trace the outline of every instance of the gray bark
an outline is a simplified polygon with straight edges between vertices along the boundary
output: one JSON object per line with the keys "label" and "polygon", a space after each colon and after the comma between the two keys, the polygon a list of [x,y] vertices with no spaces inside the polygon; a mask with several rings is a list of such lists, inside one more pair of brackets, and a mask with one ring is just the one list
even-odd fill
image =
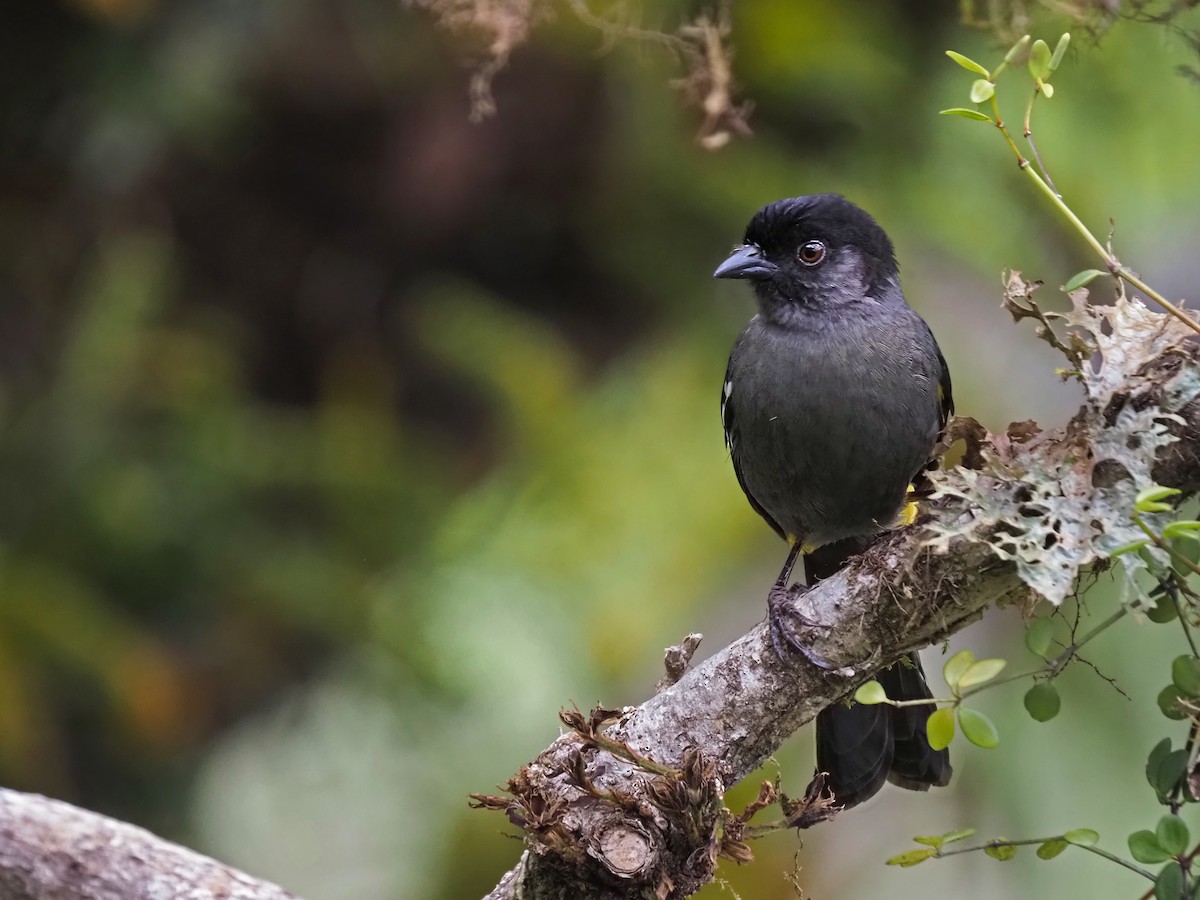
{"label": "gray bark", "polygon": [[140,828],[45,797],[0,788],[0,897],[4,900],[299,900],[287,891],[160,838]]}
{"label": "gray bark", "polygon": [[[790,665],[777,657],[762,623],[688,672],[683,678],[637,707],[627,710],[603,733],[666,767],[682,769],[687,748],[698,748],[713,767],[712,795],[750,774],[798,728],[871,676],[908,652],[938,642],[981,616],[985,608],[1029,600],[1031,591],[1016,575],[1015,564],[996,559],[986,545],[966,542],[952,554],[936,555],[920,548],[921,530],[910,529],[890,535],[836,576],[816,586],[797,601],[806,616],[831,627],[813,634],[812,650],[839,667],[828,672],[799,660]],[[692,893],[711,877],[711,863],[704,851],[705,834],[677,849],[659,835],[679,831],[676,810],[661,810],[651,784],[654,774],[593,746],[572,731],[558,739],[518,775],[517,803],[546,807],[561,799],[562,815],[548,828],[527,828],[524,808],[515,814],[532,839],[516,870],[509,872],[487,899],[674,897]],[[596,792],[619,791],[630,798],[617,805],[584,789],[570,775],[579,769],[579,758]],[[640,835],[617,842],[616,835]]]}

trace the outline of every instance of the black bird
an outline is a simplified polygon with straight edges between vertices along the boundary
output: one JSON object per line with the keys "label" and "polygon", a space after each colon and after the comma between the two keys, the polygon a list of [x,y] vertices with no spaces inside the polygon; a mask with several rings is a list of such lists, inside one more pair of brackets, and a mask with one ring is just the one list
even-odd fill
{"label": "black bird", "polygon": [[[765,206],[751,219],[742,244],[714,271],[714,277],[749,280],[760,308],[732,349],[722,391],[721,410],[726,442],[738,480],[751,505],[792,548],[768,600],[768,617],[775,650],[784,657],[794,649],[817,663],[784,610],[794,563],[803,552],[808,585],[830,575],[883,531],[908,518],[910,490],[928,464],[934,446],[953,409],[949,371],[929,327],[903,298],[892,241],[868,213],[835,193],[782,200]],[[837,802],[847,809],[873,796],[887,780],[914,791],[947,784],[952,772],[947,752],[930,748],[925,727],[933,706],[839,705],[825,709],[817,718],[817,764]],[[915,653],[877,676],[890,698],[898,701],[931,697]]]}

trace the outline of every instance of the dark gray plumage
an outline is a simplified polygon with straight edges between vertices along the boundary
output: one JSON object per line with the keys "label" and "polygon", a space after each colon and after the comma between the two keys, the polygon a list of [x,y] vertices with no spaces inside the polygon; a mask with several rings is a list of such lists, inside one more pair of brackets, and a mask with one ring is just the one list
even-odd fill
{"label": "dark gray plumage", "polygon": [[[838,195],[824,194],[779,201],[762,208],[747,227],[743,242],[713,275],[751,281],[760,309],[733,347],[722,392],[722,421],[736,476],[753,507],[793,548],[769,603],[772,639],[781,654],[792,648],[813,659],[779,612],[797,551],[825,546],[807,565],[810,583],[835,571],[873,535],[893,525],[906,504],[908,490],[924,467],[952,409],[950,375],[931,331],[902,296],[893,248],[885,232],[866,212]],[[818,760],[838,801],[849,807],[874,794],[888,777],[905,787],[920,789],[949,782],[949,757],[928,747],[924,724],[933,707],[838,707],[827,709],[818,720]],[[930,696],[916,658],[881,675],[894,700]]]}

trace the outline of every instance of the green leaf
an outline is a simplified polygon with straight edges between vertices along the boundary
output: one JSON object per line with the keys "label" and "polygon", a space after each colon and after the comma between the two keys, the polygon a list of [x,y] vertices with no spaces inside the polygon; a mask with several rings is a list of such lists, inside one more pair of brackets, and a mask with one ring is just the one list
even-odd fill
{"label": "green leaf", "polygon": [[1030,621],[1025,636],[1025,645],[1032,653],[1040,657],[1045,658],[1052,644],[1054,629],[1053,622],[1047,617],[1040,617]]}
{"label": "green leaf", "polygon": [[888,699],[885,690],[881,684],[876,680],[872,680],[865,683],[858,688],[854,695],[854,701],[867,705],[873,705],[887,702]]}
{"label": "green leaf", "polygon": [[1163,591],[1153,598],[1155,605],[1146,611],[1147,618],[1154,623],[1162,624],[1170,622],[1178,617],[1178,607],[1170,595]]}
{"label": "green leaf", "polygon": [[915,849],[897,855],[886,860],[886,865],[893,865],[903,867],[910,867],[918,864],[935,855],[936,851],[932,849]]}
{"label": "green leaf", "polygon": [[1188,848],[1190,836],[1188,827],[1179,816],[1169,814],[1163,816],[1156,825],[1155,836],[1158,844],[1167,855],[1176,856],[1185,853]]}
{"label": "green leaf", "polygon": [[1151,785],[1155,790],[1161,802],[1165,802],[1172,793],[1186,772],[1188,761],[1188,755],[1185,747],[1165,753],[1153,767],[1148,762],[1147,771],[1147,777]]}
{"label": "green leaf", "polygon": [[1172,541],[1171,548],[1174,552],[1172,563],[1173,569],[1184,578],[1189,577],[1194,573],[1184,560],[1194,564],[1200,563],[1200,543],[1190,540],[1185,542]]}
{"label": "green leaf", "polygon": [[1163,529],[1163,537],[1168,539],[1177,538],[1184,538],[1197,539],[1200,535],[1197,535],[1197,531],[1200,531],[1200,521],[1194,520],[1179,520],[1170,523]]}
{"label": "green leaf", "polygon": [[1147,759],[1147,775],[1152,787],[1155,781],[1150,776],[1150,772],[1159,765],[1162,761],[1171,751],[1172,740],[1168,737],[1164,737],[1152,749]]}
{"label": "green leaf", "polygon": [[1054,858],[1061,854],[1070,845],[1067,841],[1061,838],[1052,838],[1042,843],[1038,848],[1036,852],[1039,858],[1045,860],[1049,860]]}
{"label": "green leaf", "polygon": [[955,724],[953,711],[952,707],[943,707],[936,710],[929,716],[926,727],[928,740],[931,748],[937,752],[949,746],[955,734]]}
{"label": "green leaf", "polygon": [[1009,50],[1004,57],[1004,63],[1011,63],[1024,49],[1029,43],[1031,39],[1030,35],[1026,34],[1019,39]]}
{"label": "green leaf", "polygon": [[1148,538],[1141,538],[1121,545],[1108,552],[1108,558],[1112,559],[1131,552],[1140,550],[1148,545],[1150,542]]}
{"label": "green leaf", "polygon": [[1135,511],[1140,512],[1153,512],[1170,510],[1172,505],[1159,502],[1166,498],[1180,494],[1181,490],[1154,484],[1140,491],[1135,499]]}
{"label": "green leaf", "polygon": [[1139,492],[1135,499],[1135,503],[1147,500],[1151,501],[1164,499],[1167,497],[1178,495],[1181,493],[1180,489],[1162,485],[1152,484]]}
{"label": "green leaf", "polygon": [[947,683],[952,689],[956,689],[962,676],[975,663],[975,658],[971,650],[961,650],[953,655],[945,664],[943,670],[943,675]]}
{"label": "green leaf", "polygon": [[1164,687],[1157,697],[1157,702],[1160,710],[1168,719],[1181,720],[1188,718],[1188,712],[1181,704],[1182,695],[1176,685],[1172,684]]}
{"label": "green leaf", "polygon": [[1181,865],[1177,862],[1172,862],[1161,870],[1155,882],[1154,893],[1156,900],[1179,900],[1183,892],[1185,877]]}
{"label": "green leaf", "polygon": [[979,79],[973,82],[970,91],[970,98],[972,102],[977,103],[985,102],[993,97],[995,90],[995,85],[990,81],[986,79]]}
{"label": "green leaf", "polygon": [[917,836],[912,839],[918,843],[938,849],[944,844],[944,838],[941,836]]}
{"label": "green leaf", "polygon": [[951,115],[979,121],[992,121],[991,117],[976,110],[965,108],[950,108],[939,111],[939,115]]}
{"label": "green leaf", "polygon": [[960,707],[958,713],[958,723],[962,730],[965,737],[972,743],[980,747],[989,749],[997,746],[999,742],[999,735],[993,723],[982,712],[966,707]]}
{"label": "green leaf", "polygon": [[1062,289],[1065,292],[1069,293],[1088,284],[1096,278],[1108,273],[1097,269],[1087,269],[1077,273],[1068,280]]}
{"label": "green leaf", "polygon": [[990,78],[990,74],[988,70],[978,63],[962,54],[952,50],[944,51],[949,58],[965,69],[986,78]]}
{"label": "green leaf", "polygon": [[1098,842],[1099,838],[1098,832],[1092,829],[1084,828],[1069,830],[1063,835],[1063,839],[1069,843],[1077,846],[1086,847],[1094,846]]}
{"label": "green leaf", "polygon": [[1172,680],[1183,696],[1191,698],[1200,697],[1200,659],[1190,655],[1181,655],[1172,662]]}
{"label": "green leaf", "polygon": [[1024,697],[1024,706],[1028,713],[1035,721],[1044,722],[1052,720],[1059,714],[1061,707],[1061,699],[1055,686],[1048,682],[1042,682],[1031,687]]}
{"label": "green leaf", "polygon": [[1050,63],[1050,67],[1051,71],[1056,70],[1061,62],[1070,43],[1070,33],[1063,33],[1056,45]]}
{"label": "green leaf", "polygon": [[1010,845],[989,845],[984,848],[985,854],[1000,861],[1006,861],[1010,860],[1016,855],[1017,847]]}
{"label": "green leaf", "polygon": [[990,681],[998,675],[1006,665],[1006,660],[998,658],[990,658],[973,663],[960,678],[957,685],[960,690]]}
{"label": "green leaf", "polygon": [[1158,843],[1154,832],[1147,830],[1140,830],[1130,835],[1128,839],[1129,850],[1135,860],[1142,863],[1151,864],[1162,862],[1170,858],[1170,854],[1166,853]]}
{"label": "green leaf", "polygon": [[976,829],[972,828],[965,828],[947,832],[941,836],[944,843],[951,843],[963,840],[972,836],[976,833]]}
{"label": "green leaf", "polygon": [[1032,45],[1028,62],[1028,70],[1034,79],[1046,80],[1051,72],[1050,64],[1052,56],[1051,52],[1045,41],[1038,39]]}

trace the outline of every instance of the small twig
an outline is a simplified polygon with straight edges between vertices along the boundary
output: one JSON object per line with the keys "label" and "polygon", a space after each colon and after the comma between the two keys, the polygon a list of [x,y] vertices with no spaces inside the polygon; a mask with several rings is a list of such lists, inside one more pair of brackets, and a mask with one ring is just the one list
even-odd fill
{"label": "small twig", "polygon": [[609,19],[594,13],[585,0],[567,0],[567,4],[579,20],[602,34],[610,41],[622,38],[649,43],[655,43],[665,47],[681,55],[686,49],[686,43],[675,35],[651,29],[645,29],[635,25]]}
{"label": "small twig", "polygon": [[[1175,548],[1145,522],[1139,513],[1135,512],[1132,519],[1157,547],[1167,552],[1174,561],[1182,564],[1196,574],[1200,574],[1200,568]],[[1175,607],[1178,618],[1193,656],[1200,657],[1200,652],[1176,597],[1172,591],[1167,590],[1167,595]],[[1190,596],[1195,595],[1182,576],[1172,568],[1172,576],[1178,588]]]}
{"label": "small twig", "polygon": [[[1174,606],[1188,645],[1194,657],[1200,657],[1200,652],[1185,617],[1184,613],[1174,592],[1168,592],[1168,597]],[[1173,570],[1172,574],[1177,585],[1182,587],[1189,593],[1193,593],[1190,588],[1186,586],[1185,579],[1177,572]]]}
{"label": "small twig", "polygon": [[1132,519],[1155,545],[1170,554],[1173,559],[1182,564],[1196,574],[1200,575],[1200,566],[1181,554],[1160,535],[1147,525],[1139,513],[1135,512]]}
{"label": "small twig", "polygon": [[[1188,866],[1192,863],[1200,852],[1200,844],[1197,844],[1192,850],[1182,856],[1177,858],[1181,865]],[[1155,894],[1155,888],[1151,887],[1138,900],[1154,900]]]}
{"label": "small twig", "polygon": [[1110,616],[1086,634],[1081,639],[1075,640],[1061,653],[1049,662],[1054,675],[1059,674],[1065,666],[1078,652],[1084,646],[1128,613],[1128,607],[1121,606]]}
{"label": "small twig", "polygon": [[[1200,738],[1200,722],[1193,718],[1190,724],[1188,737],[1185,743],[1188,763],[1184,772],[1190,771]],[[1181,796],[1187,779],[1182,777],[1173,788],[1168,804],[1172,814],[1177,815],[1184,802]]]}
{"label": "small twig", "polygon": [[1129,268],[1125,266],[1101,244],[1059,195],[1029,166],[1027,161],[1023,161],[1022,168],[1034,182],[1038,189],[1044,193],[1100,256],[1111,273],[1115,276],[1128,282],[1156,302],[1171,315],[1200,335],[1200,324],[1147,284]]}
{"label": "small twig", "polygon": [[1061,193],[1056,188],[1042,159],[1034,140],[1031,128],[1031,117],[1036,99],[1042,92],[1040,83],[1036,82],[1026,109],[1024,124],[1024,136],[1030,147],[1039,170],[1047,183],[1056,195],[1061,197]]}
{"label": "small twig", "polygon": [[[1060,212],[1101,258],[1108,269],[1115,277],[1125,280],[1156,302],[1167,312],[1195,332],[1200,334],[1200,324],[1147,284],[1134,272],[1126,266],[1107,248],[1103,245],[1079,218],[1053,186],[1030,163],[1021,153],[1000,113],[997,97],[994,92],[991,101],[994,116],[993,123],[1001,133],[1017,160],[1018,166],[1033,181],[1036,188],[1048,197]],[[1045,171],[1039,158],[1037,165]]]}
{"label": "small twig", "polygon": [[1097,676],[1103,680],[1119,694],[1128,701],[1132,701],[1132,697],[1119,686],[1116,677],[1105,675],[1095,663],[1079,655],[1077,659],[1079,663],[1086,666],[1092,670]]}
{"label": "small twig", "polygon": [[1020,680],[1046,674],[1052,678],[1057,677],[1071,660],[1077,656],[1079,650],[1105,630],[1125,616],[1129,610],[1123,606],[1078,640],[1074,640],[1061,652],[1038,669],[995,679],[969,689],[961,693],[961,699],[965,699],[983,690]]}
{"label": "small twig", "polygon": [[[1001,847],[1013,847],[1043,844],[1049,841],[1066,840],[1061,834],[1046,837],[1012,840],[994,839],[979,845],[949,849],[938,848],[930,858],[939,858]],[[1156,878],[1155,874],[1130,861],[1094,846],[1068,842],[1072,846],[1093,853],[1128,869],[1153,882]]]}
{"label": "small twig", "polygon": [[896,708],[923,706],[952,705],[958,702],[957,698],[936,698],[905,700],[892,700],[890,698],[882,702],[889,706]]}
{"label": "small twig", "polygon": [[997,678],[969,689],[962,693],[961,699],[965,699],[983,690],[994,687],[1028,678],[1032,678],[1046,673],[1050,671],[1049,664],[1038,669],[1015,674],[1011,674],[1002,678]]}
{"label": "small twig", "polygon": [[991,99],[994,116],[993,123],[1003,136],[1010,149],[1017,158],[1018,166],[1023,169],[1027,168],[1029,163],[1022,155],[1017,145],[1013,139],[1000,113],[998,102],[994,92]]}
{"label": "small twig", "polygon": [[1156,875],[1130,861],[1094,846],[1073,845],[1071,846],[1079,846],[1080,848],[1097,855],[1112,862],[1116,863],[1152,881],[1156,881]]}
{"label": "small twig", "polygon": [[703,638],[701,633],[692,633],[687,635],[676,645],[666,648],[664,652],[664,664],[665,672],[654,687],[656,692],[663,690],[679,681],[687,671],[693,657]]}

